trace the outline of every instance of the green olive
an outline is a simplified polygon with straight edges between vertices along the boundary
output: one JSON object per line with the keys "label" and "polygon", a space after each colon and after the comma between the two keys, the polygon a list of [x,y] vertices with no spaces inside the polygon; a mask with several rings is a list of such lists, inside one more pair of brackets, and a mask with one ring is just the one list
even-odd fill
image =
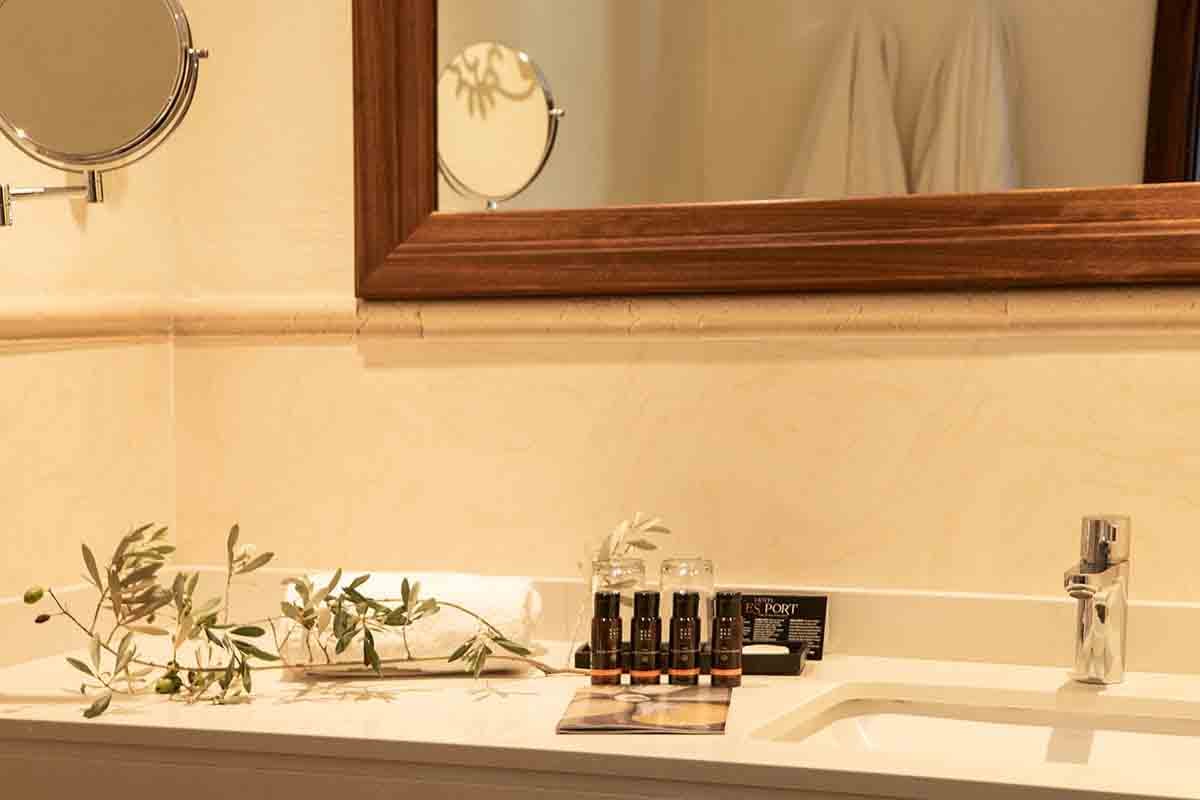
{"label": "green olive", "polygon": [[155,691],[159,694],[173,695],[179,690],[181,683],[177,676],[167,676],[159,679],[155,685]]}
{"label": "green olive", "polygon": [[23,597],[25,604],[32,605],[38,603],[44,596],[45,592],[43,588],[38,586],[34,586],[26,590]]}

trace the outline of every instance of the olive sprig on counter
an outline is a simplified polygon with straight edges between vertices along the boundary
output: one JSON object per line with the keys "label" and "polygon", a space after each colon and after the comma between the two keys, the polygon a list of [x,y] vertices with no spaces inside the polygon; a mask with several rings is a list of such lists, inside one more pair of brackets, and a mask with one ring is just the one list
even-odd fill
{"label": "olive sprig on counter", "polygon": [[[340,568],[326,585],[315,586],[307,576],[287,577],[282,584],[292,587],[299,602],[282,601],[280,616],[246,622],[230,621],[230,594],[236,578],[257,571],[271,562],[275,555],[240,543],[240,527],[234,524],[226,539],[226,565],[223,597],[198,598],[200,572],[175,571],[171,578],[164,577],[176,548],[168,542],[168,528],[147,523],[124,535],[106,564],[100,564],[86,542],[81,548],[87,582],[100,594],[90,615],[76,616],[51,588],[32,587],[24,593],[24,603],[33,606],[49,599],[58,610],[37,615],[34,622],[41,625],[59,617],[67,620],[88,638],[88,660],[68,657],[67,662],[86,677],[79,691],[92,700],[83,713],[89,720],[107,712],[115,695],[163,694],[192,703],[205,701],[223,706],[250,702],[256,671],[292,668],[313,672],[362,665],[383,678],[385,665],[461,660],[477,679],[489,660],[519,661],[550,675],[578,670],[553,668],[530,657],[531,649],[510,639],[477,613],[457,604],[421,595],[419,582],[402,581],[401,598],[375,598],[365,593],[366,574],[342,586]],[[407,647],[407,627],[446,609],[469,615],[479,623],[479,630],[447,658],[413,658]],[[406,657],[383,659],[376,649],[375,634],[398,630],[405,644]],[[300,662],[284,662],[283,653],[293,635],[300,635],[308,658]],[[143,646],[148,638],[168,640],[170,658],[147,658]],[[338,659],[352,648],[360,656],[353,661]]]}

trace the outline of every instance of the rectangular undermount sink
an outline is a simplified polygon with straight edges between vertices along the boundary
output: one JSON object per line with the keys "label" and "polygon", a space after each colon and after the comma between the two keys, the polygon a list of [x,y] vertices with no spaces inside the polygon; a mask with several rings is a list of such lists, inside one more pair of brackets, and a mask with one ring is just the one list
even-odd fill
{"label": "rectangular undermount sink", "polygon": [[1031,765],[1049,763],[1177,768],[1192,765],[1200,748],[1200,704],[1107,695],[1104,688],[1068,683],[1056,692],[1014,691],[961,687],[871,683],[845,684],[755,731],[752,737],[782,743],[797,743],[852,752]]}

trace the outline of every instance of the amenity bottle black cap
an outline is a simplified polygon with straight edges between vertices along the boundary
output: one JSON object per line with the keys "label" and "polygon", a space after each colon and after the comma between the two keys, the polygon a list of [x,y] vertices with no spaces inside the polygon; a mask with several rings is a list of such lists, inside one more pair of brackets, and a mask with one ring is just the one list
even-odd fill
{"label": "amenity bottle black cap", "polygon": [[699,616],[700,601],[699,595],[696,591],[681,590],[674,592],[673,599],[673,616],[686,618]]}
{"label": "amenity bottle black cap", "polygon": [[742,616],[742,595],[738,592],[717,592],[715,596],[715,616],[720,617],[738,617]]}
{"label": "amenity bottle black cap", "polygon": [[621,597],[619,592],[607,591],[599,591],[595,593],[594,602],[594,616],[598,618],[615,618],[620,616],[620,601]]}
{"label": "amenity bottle black cap", "polygon": [[645,618],[658,617],[660,614],[660,594],[656,591],[645,590],[636,592],[634,600],[634,617]]}

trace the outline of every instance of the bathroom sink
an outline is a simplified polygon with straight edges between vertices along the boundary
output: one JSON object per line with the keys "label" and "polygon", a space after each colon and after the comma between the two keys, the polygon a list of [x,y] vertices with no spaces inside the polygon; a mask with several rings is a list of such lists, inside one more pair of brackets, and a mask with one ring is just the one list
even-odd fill
{"label": "bathroom sink", "polygon": [[893,684],[846,684],[755,731],[753,737],[783,743],[797,743],[852,752],[927,757],[956,761],[986,761],[1022,764],[1055,763],[1086,765],[1117,765],[1137,763],[1147,767],[1177,768],[1193,764],[1200,747],[1200,705],[1166,700],[1155,701],[1107,695],[1102,688],[1068,683],[1057,692],[1033,692]]}

